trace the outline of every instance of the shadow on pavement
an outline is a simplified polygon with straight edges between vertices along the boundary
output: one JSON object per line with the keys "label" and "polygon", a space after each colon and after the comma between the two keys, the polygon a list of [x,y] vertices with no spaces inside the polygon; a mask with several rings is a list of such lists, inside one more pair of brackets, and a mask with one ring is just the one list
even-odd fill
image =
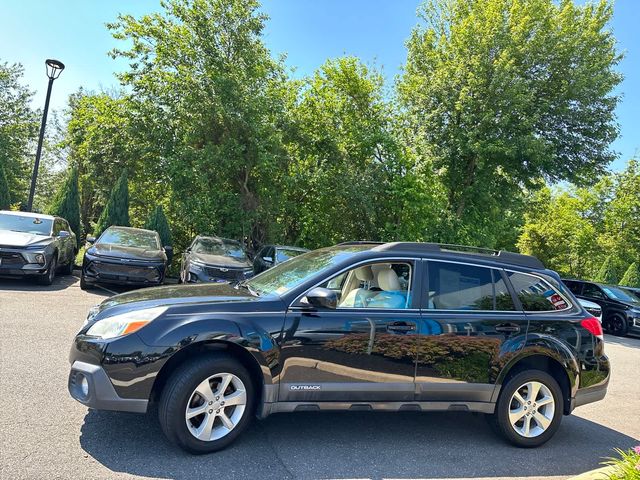
{"label": "shadow on pavement", "polygon": [[53,284],[48,286],[38,284],[35,278],[17,278],[0,277],[0,291],[21,291],[25,292],[32,291],[35,293],[45,291],[57,291],[66,289],[79,282],[79,277],[72,275],[64,275],[58,274],[55,278]]}
{"label": "shadow on pavement", "polygon": [[344,479],[499,477],[530,477],[578,474],[597,467],[604,457],[612,456],[614,447],[626,449],[638,444],[638,440],[593,422],[575,416],[564,417],[562,426],[553,439],[538,449],[518,449],[507,444],[493,434],[481,415],[444,413],[303,413],[274,415],[262,421],[256,421],[232,446],[221,452],[202,456],[193,456],[173,447],[163,436],[155,416],[89,411],[81,430],[80,445],[90,456],[111,470],[140,476],[173,479],[194,479],[205,478],[234,479],[249,478],[272,479],[296,478],[307,479],[327,478]]}

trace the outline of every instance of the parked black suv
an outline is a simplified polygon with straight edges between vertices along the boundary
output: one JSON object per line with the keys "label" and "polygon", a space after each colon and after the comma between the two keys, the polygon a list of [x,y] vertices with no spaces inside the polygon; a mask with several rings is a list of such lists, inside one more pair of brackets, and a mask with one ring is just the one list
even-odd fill
{"label": "parked black suv", "polygon": [[566,286],[579,298],[584,298],[600,305],[602,309],[602,318],[603,326],[605,330],[619,336],[623,336],[630,332],[636,333],[640,333],[640,300],[635,294],[622,287],[572,279],[562,279]]}
{"label": "parked black suv", "polygon": [[88,237],[87,242],[93,245],[84,253],[80,286],[84,290],[97,283],[143,286],[154,286],[162,284],[172,252],[172,247],[168,246],[162,247],[159,234],[155,231],[143,229],[119,226],[111,226],[104,231],[97,240],[93,237]]}
{"label": "parked black suv", "polygon": [[51,285],[57,272],[61,270],[64,274],[70,275],[73,271],[77,249],[76,236],[65,219],[54,216],[27,212],[5,211],[0,210],[0,276],[17,276],[27,278],[35,278],[40,284]]}
{"label": "parked black suv", "polygon": [[553,271],[546,270],[536,258],[507,252],[465,251],[434,244],[404,243],[349,243],[308,252],[243,282],[153,288],[114,296],[92,309],[70,352],[69,391],[74,398],[92,408],[145,413],[150,401],[158,401],[161,428],[171,441],[193,453],[213,452],[229,445],[245,428],[254,414],[262,419],[271,413],[314,410],[459,411],[484,413],[509,441],[521,447],[535,447],[547,441],[558,428],[563,414],[570,414],[575,407],[604,398],[610,371],[599,321],[587,314]]}

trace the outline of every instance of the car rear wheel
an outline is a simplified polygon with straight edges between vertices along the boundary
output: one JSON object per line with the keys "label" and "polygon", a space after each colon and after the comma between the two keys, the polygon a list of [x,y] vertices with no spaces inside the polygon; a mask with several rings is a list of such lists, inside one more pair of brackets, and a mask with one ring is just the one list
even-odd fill
{"label": "car rear wheel", "polygon": [[64,268],[62,271],[62,274],[65,275],[72,275],[73,273],[74,268],[75,264],[74,258],[71,258],[68,263]]}
{"label": "car rear wheel", "polygon": [[223,449],[235,440],[249,424],[255,404],[254,388],[250,375],[242,365],[227,355],[213,355],[200,357],[179,367],[169,379],[162,392],[159,407],[159,420],[164,433],[171,442],[192,453],[199,454],[214,452]]}
{"label": "car rear wheel", "polygon": [[626,319],[622,315],[618,314],[613,314],[610,318],[608,322],[607,321],[611,333],[617,336],[625,336],[628,331],[628,325]]}
{"label": "car rear wheel", "polygon": [[493,419],[497,429],[509,442],[519,447],[531,448],[542,445],[552,437],[559,427],[563,412],[562,392],[557,382],[552,376],[545,372],[537,370],[529,370],[516,375],[504,385],[498,401]]}
{"label": "car rear wheel", "polygon": [[57,262],[57,257],[55,253],[50,262],[49,269],[42,275],[38,277],[38,283],[42,285],[50,285],[53,283],[55,276],[58,263]]}

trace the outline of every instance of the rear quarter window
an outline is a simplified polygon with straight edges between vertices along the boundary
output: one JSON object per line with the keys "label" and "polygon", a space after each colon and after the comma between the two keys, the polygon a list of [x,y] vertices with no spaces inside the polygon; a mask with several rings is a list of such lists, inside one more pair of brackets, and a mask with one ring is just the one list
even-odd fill
{"label": "rear quarter window", "polygon": [[510,281],[522,305],[524,311],[558,311],[567,309],[571,306],[566,298],[556,289],[546,281],[539,277],[532,275],[515,272],[507,272]]}

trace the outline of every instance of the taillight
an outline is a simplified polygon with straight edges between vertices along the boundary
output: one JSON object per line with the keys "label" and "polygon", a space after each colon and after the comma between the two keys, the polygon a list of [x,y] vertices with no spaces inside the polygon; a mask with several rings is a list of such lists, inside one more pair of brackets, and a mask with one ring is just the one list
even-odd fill
{"label": "taillight", "polygon": [[580,325],[587,330],[592,334],[600,339],[603,339],[603,331],[602,326],[598,319],[594,317],[589,317],[584,319],[580,323]]}

